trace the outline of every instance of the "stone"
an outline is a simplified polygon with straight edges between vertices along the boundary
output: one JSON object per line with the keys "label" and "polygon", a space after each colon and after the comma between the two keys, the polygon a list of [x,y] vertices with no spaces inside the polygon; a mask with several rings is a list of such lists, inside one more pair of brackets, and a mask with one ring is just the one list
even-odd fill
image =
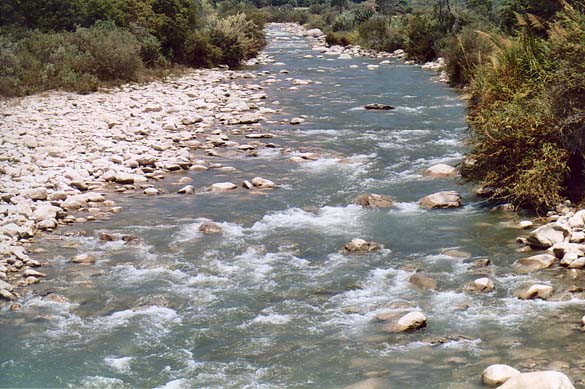
{"label": "stone", "polygon": [[198,230],[203,233],[206,234],[214,234],[223,232],[223,228],[217,224],[212,222],[204,222],[199,226]]}
{"label": "stone", "polygon": [[7,282],[2,280],[0,280],[0,289],[7,290],[7,291],[11,291],[13,290],[13,286]]}
{"label": "stone", "polygon": [[461,207],[462,203],[462,198],[460,194],[454,191],[445,191],[441,192],[438,192],[425,197],[419,201],[419,205],[423,208],[431,209],[442,208],[454,208]]}
{"label": "stone", "polygon": [[576,212],[573,216],[568,219],[569,226],[572,228],[585,228],[585,210],[581,210]]}
{"label": "stone", "polygon": [[391,332],[407,332],[426,327],[426,317],[421,312],[415,311],[416,312],[411,312],[401,317],[391,328]]}
{"label": "stone", "polygon": [[83,264],[92,264],[96,262],[96,260],[93,256],[86,254],[78,254],[70,260],[74,263]]}
{"label": "stone", "polygon": [[475,280],[469,283],[465,286],[465,290],[473,292],[484,293],[490,292],[494,290],[495,289],[495,285],[493,281],[488,278],[484,277]]}
{"label": "stone", "polygon": [[371,103],[366,105],[363,107],[367,110],[390,110],[395,108],[389,105],[378,103]]}
{"label": "stone", "polygon": [[148,188],[144,189],[144,194],[150,196],[154,196],[159,194],[159,191],[155,188]]}
{"label": "stone", "polygon": [[23,273],[25,277],[26,276],[41,277],[46,277],[46,274],[32,269],[25,269]]}
{"label": "stone", "polygon": [[45,219],[47,220],[43,220],[37,224],[37,228],[40,230],[51,230],[56,228],[57,226],[58,225],[56,220],[54,219]]}
{"label": "stone", "polygon": [[365,253],[370,252],[377,251],[381,249],[381,245],[375,242],[368,241],[357,238],[359,239],[354,239],[345,245],[343,251],[347,253]]}
{"label": "stone", "polygon": [[223,183],[218,183],[212,184],[210,188],[212,192],[223,192],[230,191],[238,188],[237,187],[234,183],[228,182],[221,182]]}
{"label": "stone", "polygon": [[316,28],[314,29],[305,30],[303,33],[303,36],[307,37],[311,37],[316,38],[320,37],[324,35],[322,31],[320,29]]}
{"label": "stone", "polygon": [[178,190],[177,193],[182,194],[194,194],[195,190],[193,186],[191,185],[186,185]]}
{"label": "stone", "polygon": [[424,171],[424,175],[430,177],[436,178],[449,177],[454,177],[458,175],[458,171],[455,167],[445,164],[440,164],[434,165],[430,167]]}
{"label": "stone", "polygon": [[119,172],[117,173],[116,173],[113,179],[116,183],[124,185],[129,184],[134,184],[135,182],[135,176],[131,174],[123,172]]}
{"label": "stone", "polygon": [[422,273],[415,273],[410,277],[408,281],[415,286],[422,289],[436,290],[437,288],[437,281],[434,279]]}
{"label": "stone", "polygon": [[494,364],[485,369],[482,374],[482,383],[488,386],[495,387],[499,386],[503,384],[513,376],[520,374],[519,371],[507,365],[501,364]]}
{"label": "stone", "polygon": [[178,183],[181,184],[187,184],[192,182],[193,180],[192,178],[188,177],[183,177],[179,179]]}
{"label": "stone", "polygon": [[250,181],[246,180],[245,179],[243,183],[242,181],[242,186],[247,189],[253,189],[254,187]]}
{"label": "stone", "polygon": [[363,194],[358,196],[354,198],[353,203],[364,207],[383,208],[388,208],[393,206],[393,200],[389,197],[383,195],[377,194]]}
{"label": "stone", "polygon": [[546,249],[557,243],[564,242],[568,242],[570,238],[570,230],[566,227],[560,224],[553,222],[540,227],[531,232],[528,237],[527,243],[532,247],[538,249]]}
{"label": "stone", "polygon": [[17,299],[17,296],[10,291],[6,289],[0,289],[0,297],[1,297],[7,300],[12,301]]}
{"label": "stone", "polygon": [[33,200],[46,200],[48,196],[48,193],[46,188],[35,188],[28,192],[28,197]]}
{"label": "stone", "polygon": [[517,260],[513,265],[516,271],[520,273],[528,273],[532,272],[537,271],[551,267],[557,260],[555,256],[550,254],[541,254]]}
{"label": "stone", "polygon": [[302,124],[305,120],[302,118],[295,117],[297,118],[292,118],[289,123],[292,125],[297,125]]}
{"label": "stone", "polygon": [[534,388],[543,389],[575,389],[570,379],[563,373],[556,371],[538,371],[536,372],[522,373],[511,376],[504,384],[499,387],[499,389],[536,389]]}
{"label": "stone", "polygon": [[531,299],[535,299],[537,298],[545,300],[551,297],[554,290],[551,286],[539,284],[531,285],[528,289],[521,291],[517,292],[517,297],[524,300]]}
{"label": "stone", "polygon": [[532,228],[534,225],[535,224],[531,221],[525,220],[527,221],[521,221],[518,223],[518,227],[521,229],[525,229]]}
{"label": "stone", "polygon": [[260,177],[256,177],[251,180],[252,185],[253,185],[258,188],[263,189],[272,189],[276,187],[277,185],[272,181]]}

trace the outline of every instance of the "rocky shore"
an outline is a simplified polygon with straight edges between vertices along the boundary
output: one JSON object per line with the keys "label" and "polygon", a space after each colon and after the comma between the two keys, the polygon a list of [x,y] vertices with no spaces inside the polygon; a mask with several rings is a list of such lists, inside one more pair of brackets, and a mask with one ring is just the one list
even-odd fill
{"label": "rocky shore", "polygon": [[[3,101],[0,105],[0,216],[0,295],[5,302],[17,300],[25,286],[38,283],[45,274],[34,269],[43,265],[26,254],[31,239],[41,232],[50,232],[62,225],[99,219],[121,210],[108,194],[114,192],[130,193],[142,190],[146,196],[161,193],[153,184],[176,171],[218,169],[227,172],[229,168],[213,162],[212,157],[219,155],[218,149],[228,149],[236,153],[253,155],[258,149],[277,146],[266,141],[273,136],[260,131],[259,123],[276,110],[265,107],[264,100],[266,96],[261,85],[252,83],[242,86],[237,80],[269,78],[267,74],[216,70],[193,70],[178,78],[141,85],[126,85],[118,89],[84,95],[56,92]],[[256,176],[251,183],[243,183],[249,187],[268,188],[276,184]],[[230,183],[217,183],[204,190],[221,191],[234,189],[237,185]],[[194,193],[195,189],[188,185],[179,189],[179,193]],[[270,60],[262,56],[257,61]],[[18,304],[13,304],[12,309],[19,309]],[[186,184],[189,180],[185,179],[178,184]]]}

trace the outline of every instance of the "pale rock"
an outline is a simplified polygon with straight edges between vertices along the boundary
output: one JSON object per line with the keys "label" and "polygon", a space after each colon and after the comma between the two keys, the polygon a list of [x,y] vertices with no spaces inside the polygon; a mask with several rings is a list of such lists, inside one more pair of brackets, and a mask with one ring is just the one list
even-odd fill
{"label": "pale rock", "polygon": [[521,373],[512,376],[498,389],[573,389],[575,388],[569,378],[563,373],[556,371],[538,371],[536,372]]}
{"label": "pale rock", "polygon": [[494,364],[485,369],[482,374],[482,383],[488,386],[495,387],[499,386],[503,384],[513,376],[520,374],[519,371],[507,365],[501,364]]}
{"label": "pale rock", "polygon": [[158,189],[154,188],[147,188],[143,191],[145,195],[150,196],[155,196],[159,194],[159,193]]}
{"label": "pale rock", "polygon": [[568,223],[571,228],[584,228],[585,226],[585,210],[581,210],[576,212],[573,216],[568,219]]}
{"label": "pale rock", "polygon": [[556,257],[550,254],[540,254],[533,256],[517,260],[513,265],[516,270],[521,273],[528,273],[545,269],[550,267],[557,261]]}
{"label": "pale rock", "polygon": [[349,253],[365,253],[370,252],[377,251],[381,249],[381,245],[378,243],[370,241],[367,241],[363,239],[356,238],[349,242],[344,246],[344,252]]}
{"label": "pale rock", "polygon": [[460,194],[454,191],[444,191],[429,195],[420,200],[419,203],[422,208],[434,209],[439,208],[454,208],[461,207],[462,203],[462,198]]}
{"label": "pale rock", "polygon": [[458,175],[457,169],[455,167],[445,164],[441,163],[441,164],[434,165],[425,170],[424,175],[430,177],[436,178],[449,177],[454,177]]}
{"label": "pale rock", "polygon": [[302,118],[295,117],[290,120],[290,124],[293,125],[297,125],[302,124],[305,120]]}
{"label": "pale rock", "polygon": [[546,249],[552,246],[556,243],[564,242],[568,242],[570,238],[570,230],[566,227],[560,224],[553,222],[540,227],[531,232],[528,237],[528,243],[531,247],[539,249]]}
{"label": "pale rock", "polygon": [[41,188],[36,188],[32,190],[27,193],[29,198],[33,200],[46,200],[48,197],[48,193],[46,188],[40,187]]}
{"label": "pale rock", "polygon": [[485,278],[480,278],[473,281],[466,285],[465,290],[475,292],[481,293],[485,293],[493,291],[495,289],[495,285],[493,281],[488,278],[483,277]]}
{"label": "pale rock", "polygon": [[96,262],[96,258],[88,254],[78,254],[70,260],[74,263],[83,264],[92,264]]}
{"label": "pale rock", "polygon": [[422,273],[415,273],[410,277],[408,281],[415,286],[422,289],[436,290],[437,288],[437,281],[434,279]]}
{"label": "pale rock", "polygon": [[223,192],[230,191],[238,188],[237,187],[234,183],[228,182],[220,182],[222,183],[218,183],[212,184],[210,188],[212,192]]}
{"label": "pale rock", "polygon": [[256,177],[251,180],[251,183],[256,187],[262,189],[272,189],[276,187],[277,185],[272,181],[260,177]]}
{"label": "pale rock", "polygon": [[46,219],[41,221],[37,224],[37,228],[40,230],[51,230],[56,228],[57,226],[58,225],[56,220],[54,219]]}
{"label": "pale rock", "polygon": [[177,193],[182,194],[194,194],[195,190],[193,186],[191,185],[186,185],[178,190]]}
{"label": "pale rock", "polygon": [[356,197],[353,201],[353,203],[364,207],[383,208],[388,208],[393,206],[393,200],[389,197],[383,195],[377,194],[363,194]]}
{"label": "pale rock", "polygon": [[426,318],[421,312],[415,311],[416,312],[411,312],[403,316],[390,328],[392,332],[406,332],[411,331],[425,327],[427,323]]}
{"label": "pale rock", "polygon": [[531,299],[535,299],[537,298],[545,300],[549,298],[552,294],[554,290],[553,287],[546,285],[536,284],[531,286],[527,289],[523,291],[517,292],[517,297],[524,300]]}
{"label": "pale rock", "polygon": [[208,222],[204,222],[199,226],[198,230],[203,233],[206,234],[214,234],[223,232],[223,228],[217,224],[212,222],[206,221]]}

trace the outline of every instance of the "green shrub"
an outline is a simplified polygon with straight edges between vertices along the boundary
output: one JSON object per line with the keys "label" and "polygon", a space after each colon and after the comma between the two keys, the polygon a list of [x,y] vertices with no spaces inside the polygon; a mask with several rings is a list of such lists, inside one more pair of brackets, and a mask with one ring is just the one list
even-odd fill
{"label": "green shrub", "polygon": [[353,12],[345,11],[337,16],[333,24],[332,29],[334,32],[343,31],[350,31],[354,28],[355,24],[355,16]]}
{"label": "green shrub", "polygon": [[392,19],[382,16],[374,16],[358,26],[358,30],[360,43],[365,46],[376,50],[393,51],[403,47],[405,38],[400,29],[390,25]]}
{"label": "green shrub", "polygon": [[405,46],[404,48],[408,55],[418,61],[430,61],[437,57],[437,44],[441,36],[438,30],[439,26],[434,18],[427,14],[417,14],[406,18],[404,31],[405,37]]}
{"label": "green shrub", "polygon": [[352,43],[347,32],[329,32],[326,36],[326,43],[331,46],[336,45],[343,46],[347,46],[352,44]]}

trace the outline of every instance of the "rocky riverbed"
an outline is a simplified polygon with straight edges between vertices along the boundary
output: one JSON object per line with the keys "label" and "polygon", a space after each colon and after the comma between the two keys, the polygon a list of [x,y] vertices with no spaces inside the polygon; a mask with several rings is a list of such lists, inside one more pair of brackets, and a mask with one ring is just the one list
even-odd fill
{"label": "rocky riverbed", "polygon": [[399,54],[377,53],[357,48],[324,48],[322,35],[287,25],[269,27],[271,42],[266,52],[242,71],[198,70],[164,82],[133,85],[84,96],[55,92],[2,103],[1,159],[0,288],[4,305],[0,312],[1,342],[8,351],[0,362],[5,373],[0,384],[8,386],[84,386],[209,387],[242,386],[389,387],[474,387],[503,384],[515,389],[538,381],[571,388],[565,373],[582,386],[584,371],[580,348],[584,215],[564,206],[545,220],[521,220],[505,206],[493,210],[458,181],[457,164],[464,155],[464,103],[446,86],[427,81],[429,74],[404,63]]}

